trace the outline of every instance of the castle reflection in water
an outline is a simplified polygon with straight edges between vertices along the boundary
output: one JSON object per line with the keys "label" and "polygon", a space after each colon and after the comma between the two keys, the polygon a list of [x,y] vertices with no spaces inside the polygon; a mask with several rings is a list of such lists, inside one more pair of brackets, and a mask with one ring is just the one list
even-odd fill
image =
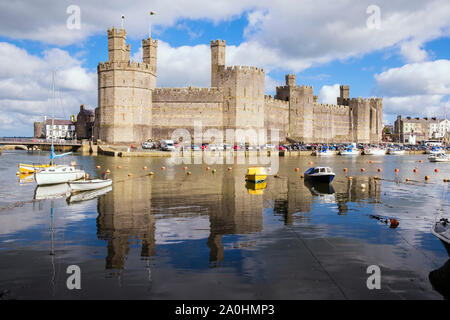
{"label": "castle reflection in water", "polygon": [[[212,175],[200,169],[191,176],[187,176],[177,168],[168,168],[167,172],[153,176],[128,177],[124,172],[117,171],[113,172],[115,182],[112,191],[98,198],[97,235],[99,239],[107,241],[106,269],[123,269],[131,245],[140,245],[140,254],[143,259],[148,259],[155,254],[157,243],[156,236],[158,219],[169,219],[169,228],[179,229],[179,218],[188,220],[194,217],[209,221],[209,235],[205,244],[209,249],[210,263],[216,263],[224,260],[224,248],[222,239],[224,235],[256,233],[263,230],[263,212],[273,212],[274,217],[279,217],[286,226],[295,223],[308,223],[311,218],[311,206],[316,201],[325,201],[337,205],[336,213],[344,215],[347,211],[349,202],[369,201],[380,202],[381,181],[365,176],[356,177],[351,180],[344,178],[338,179],[329,187],[308,185],[297,175],[290,177],[268,177],[266,189],[256,191],[247,189],[244,177],[246,168],[237,168],[230,172],[222,171]],[[199,232],[199,227],[192,230],[184,230],[185,234]],[[208,230],[207,226],[201,231],[205,234]]]}

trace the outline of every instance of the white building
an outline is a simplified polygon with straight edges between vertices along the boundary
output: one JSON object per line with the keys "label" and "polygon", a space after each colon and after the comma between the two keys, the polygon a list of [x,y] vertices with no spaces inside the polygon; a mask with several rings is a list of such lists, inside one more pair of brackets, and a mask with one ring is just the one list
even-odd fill
{"label": "white building", "polygon": [[450,132],[450,120],[448,119],[444,119],[440,121],[437,130],[437,134],[436,138],[443,138],[446,134],[446,133]]}
{"label": "white building", "polygon": [[75,125],[72,121],[68,120],[64,120],[56,119],[53,120],[53,126],[51,119],[46,119],[45,124],[44,131],[46,139],[72,139],[76,138],[76,132]]}

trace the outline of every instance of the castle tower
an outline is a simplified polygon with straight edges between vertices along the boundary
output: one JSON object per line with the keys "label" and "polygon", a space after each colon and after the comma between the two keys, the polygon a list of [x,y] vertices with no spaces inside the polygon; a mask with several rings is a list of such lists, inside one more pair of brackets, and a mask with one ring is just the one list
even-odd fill
{"label": "castle tower", "polygon": [[296,75],[294,74],[287,74],[285,77],[286,85],[291,87],[295,87],[296,83]]}
{"label": "castle tower", "polygon": [[219,87],[219,72],[225,68],[225,52],[226,44],[225,40],[217,40],[215,41],[211,41],[211,87]]}
{"label": "castle tower", "polygon": [[[124,144],[139,143],[151,138],[152,128],[152,94],[156,81],[156,69],[151,64],[130,62],[130,45],[126,45],[126,32],[122,29],[117,30],[114,28],[107,31],[108,41],[109,61],[99,64],[97,68],[98,78],[98,139],[111,144]],[[154,50],[155,55],[154,59],[148,57],[150,62],[154,62],[156,67],[156,50]],[[156,48],[156,42],[149,42]]]}
{"label": "castle tower", "polygon": [[157,87],[156,86],[157,64],[157,54],[158,40],[154,40],[151,38],[147,38],[149,39],[143,39],[142,41],[143,55],[143,63],[151,65],[150,66],[150,68],[155,76],[152,85],[153,88]]}
{"label": "castle tower", "polygon": [[107,32],[108,40],[108,44],[109,62],[127,61],[131,60],[130,59],[130,45],[126,46],[126,34],[125,30],[121,29],[118,30],[113,28]]}
{"label": "castle tower", "polygon": [[348,99],[349,101],[349,86],[347,85],[340,85],[340,95],[341,96],[337,97],[337,104],[340,105],[344,105],[348,106],[349,104]]}

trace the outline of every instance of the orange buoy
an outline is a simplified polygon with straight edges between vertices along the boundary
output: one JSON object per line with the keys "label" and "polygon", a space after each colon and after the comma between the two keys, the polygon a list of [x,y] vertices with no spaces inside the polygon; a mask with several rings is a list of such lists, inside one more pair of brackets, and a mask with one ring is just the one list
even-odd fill
{"label": "orange buoy", "polygon": [[434,172],[438,173],[440,171],[436,168],[434,171]]}
{"label": "orange buoy", "polygon": [[232,169],[232,167],[228,167],[228,171],[231,171]]}
{"label": "orange buoy", "polygon": [[373,176],[374,181],[375,180],[379,179],[379,177],[377,176]]}
{"label": "orange buoy", "polygon": [[165,170],[166,168],[167,167],[163,166],[162,165],[161,170]]}
{"label": "orange buoy", "polygon": [[120,169],[122,167],[119,165],[118,164],[117,169]]}
{"label": "orange buoy", "polygon": [[144,165],[143,170],[147,170],[147,166],[145,166]]}
{"label": "orange buoy", "polygon": [[423,163],[423,160],[419,160],[419,163]]}
{"label": "orange buoy", "polygon": [[429,176],[425,176],[425,180],[429,180],[431,178]]}
{"label": "orange buoy", "polygon": [[418,173],[418,171],[416,168],[414,169],[413,170],[414,173]]}
{"label": "orange buoy", "polygon": [[390,218],[390,228],[394,228],[398,227],[399,223],[400,222],[396,219],[392,218]]}
{"label": "orange buoy", "polygon": [[408,178],[407,177],[405,181],[408,182],[411,180]]}
{"label": "orange buoy", "polygon": [[382,169],[380,168],[377,169],[378,172],[382,172]]}
{"label": "orange buoy", "polygon": [[349,170],[346,168],[344,168],[343,171],[346,172]]}
{"label": "orange buoy", "polygon": [[99,169],[102,167],[99,165],[97,165],[96,168]]}
{"label": "orange buoy", "polygon": [[210,167],[206,167],[206,171],[209,171],[210,169]]}
{"label": "orange buoy", "polygon": [[361,172],[364,172],[365,170],[365,168],[361,168]]}
{"label": "orange buoy", "polygon": [[299,168],[295,168],[295,171],[298,172],[299,170]]}
{"label": "orange buoy", "polygon": [[397,168],[394,170],[397,174],[399,171],[399,169]]}
{"label": "orange buoy", "polygon": [[372,160],[370,160],[369,163],[371,163],[371,164],[375,162]]}
{"label": "orange buoy", "polygon": [[309,164],[312,165],[313,163],[313,161],[310,161]]}
{"label": "orange buoy", "polygon": [[183,169],[184,169],[185,172],[187,169],[186,165]]}

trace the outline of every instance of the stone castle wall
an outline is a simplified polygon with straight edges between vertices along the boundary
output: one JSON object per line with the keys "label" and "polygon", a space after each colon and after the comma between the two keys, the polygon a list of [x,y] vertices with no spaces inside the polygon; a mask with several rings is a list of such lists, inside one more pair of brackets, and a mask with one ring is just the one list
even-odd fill
{"label": "stone castle wall", "polygon": [[187,129],[193,138],[194,121],[201,121],[203,131],[210,129],[226,130],[231,129],[266,129],[268,139],[273,128],[279,130],[280,142],[289,139],[305,143],[322,142],[334,143],[345,142],[377,142],[381,141],[382,123],[382,99],[349,98],[349,86],[341,86],[336,106],[318,103],[312,86],[296,85],[295,74],[286,75],[286,85],[277,87],[274,98],[265,96],[265,70],[256,67],[240,66],[227,67],[225,61],[226,42],[222,40],[211,41],[211,88],[181,88],[164,89],[156,88],[157,56],[158,41],[150,38],[142,40],[143,56],[143,63],[130,62],[130,46],[126,44],[126,35],[124,30],[113,29],[108,31],[108,42],[109,60],[98,65],[98,107],[94,132],[95,137],[108,143],[117,144],[139,143],[151,138],[155,140],[170,139],[175,129]]}

